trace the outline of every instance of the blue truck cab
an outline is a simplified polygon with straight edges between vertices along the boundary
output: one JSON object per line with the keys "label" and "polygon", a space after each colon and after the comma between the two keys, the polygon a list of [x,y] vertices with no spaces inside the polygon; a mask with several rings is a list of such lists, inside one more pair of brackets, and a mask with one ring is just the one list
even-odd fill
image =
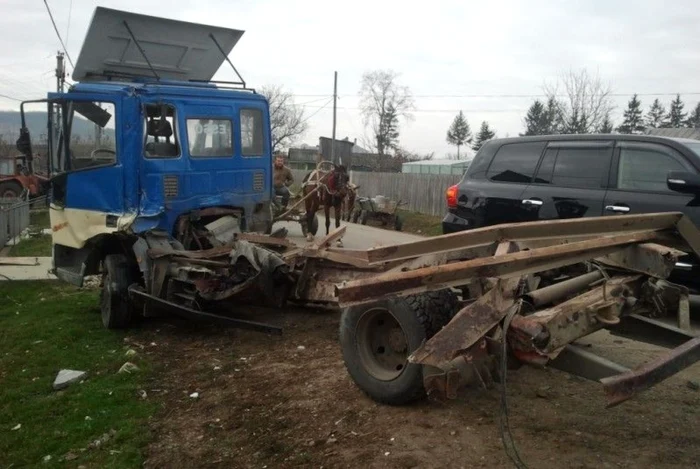
{"label": "blue truck cab", "polygon": [[209,248],[197,232],[226,216],[229,230],[265,232],[271,228],[272,166],[268,100],[247,87],[233,65],[240,82],[215,83],[210,81],[242,34],[241,31],[146,16],[97,7],[72,76],[77,82],[67,92],[48,94],[51,169],[50,208],[55,274],[61,279],[80,286],[85,276],[101,273],[106,256],[115,255],[133,265],[138,261],[130,246],[148,233],[159,233],[176,241],[183,250]]}

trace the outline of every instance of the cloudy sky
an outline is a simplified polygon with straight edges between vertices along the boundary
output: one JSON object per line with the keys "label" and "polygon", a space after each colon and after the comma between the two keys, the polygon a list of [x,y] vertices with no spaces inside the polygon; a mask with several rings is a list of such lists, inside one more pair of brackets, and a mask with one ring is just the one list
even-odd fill
{"label": "cloudy sky", "polygon": [[[688,109],[700,101],[700,10],[694,1],[676,0],[672,2],[644,1],[449,1],[417,2],[377,0],[342,2],[303,0],[227,0],[149,2],[128,0],[48,0],[71,57],[76,60],[95,6],[101,6],[245,30],[245,34],[230,56],[250,85],[278,84],[295,93],[297,103],[304,103],[311,127],[303,141],[316,144],[319,135],[331,136],[332,109],[328,102],[333,90],[333,71],[339,72],[338,137],[359,138],[366,134],[357,107],[361,73],[375,69],[393,69],[401,74],[400,81],[411,89],[416,98],[415,121],[402,126],[401,145],[420,153],[436,151],[437,158],[455,150],[445,142],[445,133],[455,114],[463,109],[474,131],[486,119],[500,136],[515,135],[522,130],[522,118],[533,99],[541,94],[543,81],[555,79],[562,70],[586,68],[611,83],[615,94],[617,121],[631,94],[639,93],[646,109],[657,93],[666,104],[674,93],[681,93]],[[59,43],[42,1],[1,0],[0,94],[22,99],[40,97],[55,86],[53,70]],[[0,109],[18,109],[18,102],[0,97]],[[216,77],[223,80],[235,78],[228,67],[223,67]]]}

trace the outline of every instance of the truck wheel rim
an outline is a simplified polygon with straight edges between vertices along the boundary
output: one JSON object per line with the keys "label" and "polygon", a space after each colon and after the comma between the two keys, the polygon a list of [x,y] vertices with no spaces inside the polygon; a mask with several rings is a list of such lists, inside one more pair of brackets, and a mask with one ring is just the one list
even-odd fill
{"label": "truck wheel rim", "polygon": [[366,311],[360,318],[356,330],[357,344],[360,360],[365,370],[376,379],[383,381],[390,381],[399,377],[407,367],[408,349],[408,343],[405,333],[396,318],[386,308],[375,308]]}

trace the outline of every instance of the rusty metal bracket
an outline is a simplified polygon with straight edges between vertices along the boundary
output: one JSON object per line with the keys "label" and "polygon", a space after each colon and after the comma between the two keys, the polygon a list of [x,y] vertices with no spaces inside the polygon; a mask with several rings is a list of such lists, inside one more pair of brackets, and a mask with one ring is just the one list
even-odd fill
{"label": "rusty metal bracket", "polygon": [[660,357],[633,370],[619,375],[601,379],[608,402],[607,407],[613,407],[629,399],[641,391],[648,389],[700,360],[700,336],[672,350],[665,355]]}

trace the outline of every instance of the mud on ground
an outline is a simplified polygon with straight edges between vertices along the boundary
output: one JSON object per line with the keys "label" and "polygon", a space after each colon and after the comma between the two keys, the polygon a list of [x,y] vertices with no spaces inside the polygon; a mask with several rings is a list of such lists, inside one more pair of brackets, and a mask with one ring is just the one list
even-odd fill
{"label": "mud on ground", "polygon": [[[499,433],[499,390],[472,389],[444,405],[426,402],[404,407],[381,406],[364,395],[353,383],[344,369],[337,339],[337,313],[293,311],[266,318],[286,327],[282,337],[205,325],[158,322],[147,323],[131,338],[146,345],[143,351],[151,356],[157,371],[148,393],[165,404],[152,425],[155,441],[148,447],[146,467],[325,468],[506,468],[513,467],[504,452]],[[605,409],[601,386],[560,372],[524,367],[509,374],[508,385],[511,428],[522,457],[530,468],[635,468],[700,467],[700,391],[688,388],[688,380],[700,381],[700,365],[696,365],[631,401],[612,409]],[[593,350],[629,366],[651,359],[659,349],[598,333],[582,343],[591,344]]]}

